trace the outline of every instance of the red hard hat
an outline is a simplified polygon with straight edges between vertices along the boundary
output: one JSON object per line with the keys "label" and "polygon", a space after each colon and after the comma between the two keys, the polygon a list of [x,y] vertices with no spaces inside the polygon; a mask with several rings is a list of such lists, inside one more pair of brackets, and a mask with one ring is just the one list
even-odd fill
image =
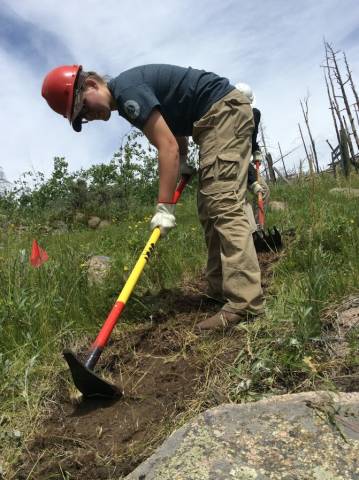
{"label": "red hard hat", "polygon": [[46,100],[50,107],[56,112],[64,116],[71,122],[72,118],[75,96],[77,92],[77,86],[76,84],[80,73],[82,69],[82,65],[74,65],[70,66],[60,66],[50,71],[46,76],[43,82],[42,89],[42,95]]}

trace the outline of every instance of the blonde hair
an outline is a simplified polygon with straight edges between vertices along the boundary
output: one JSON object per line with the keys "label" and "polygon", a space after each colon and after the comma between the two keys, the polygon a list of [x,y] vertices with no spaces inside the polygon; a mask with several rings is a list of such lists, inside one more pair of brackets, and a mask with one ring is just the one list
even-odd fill
{"label": "blonde hair", "polygon": [[106,77],[100,75],[96,72],[92,71],[87,71],[89,72],[83,72],[83,76],[84,75],[86,79],[92,79],[96,81],[101,84],[107,84]]}

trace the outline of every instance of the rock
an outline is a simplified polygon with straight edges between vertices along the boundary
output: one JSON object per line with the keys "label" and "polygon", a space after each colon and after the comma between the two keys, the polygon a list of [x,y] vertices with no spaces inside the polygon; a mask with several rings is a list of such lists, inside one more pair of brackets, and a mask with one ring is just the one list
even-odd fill
{"label": "rock", "polygon": [[44,234],[48,234],[52,232],[52,227],[49,225],[46,224],[41,226],[41,230]]}
{"label": "rock", "polygon": [[268,480],[272,479],[321,480],[341,480],[358,479],[359,465],[359,393],[306,392],[297,394],[277,396],[256,402],[244,404],[225,404],[206,411],[196,417],[171,435],[154,454],[127,476],[124,480]]}
{"label": "rock", "polygon": [[79,224],[84,224],[86,221],[86,215],[80,212],[78,212],[74,215],[73,222]]}
{"label": "rock", "polygon": [[100,223],[99,223],[97,228],[100,229],[106,228],[112,224],[107,220],[101,220]]}
{"label": "rock", "polygon": [[91,216],[88,221],[88,226],[93,229],[96,229],[100,223],[101,221],[101,219],[99,217],[95,216]]}
{"label": "rock", "polygon": [[[324,315],[324,319],[330,327],[326,330],[327,334],[323,334],[323,338],[328,346],[330,344],[330,351],[335,361],[339,360],[345,363],[345,358],[351,354],[351,336],[356,328],[359,326],[359,295],[350,295],[338,305],[334,307],[330,307]],[[353,390],[356,390],[355,386],[358,384],[358,380],[354,381],[356,376],[353,371],[353,379],[350,375],[345,379],[351,385],[353,382]]]}
{"label": "rock", "polygon": [[339,320],[339,324],[343,325],[349,330],[355,327],[359,326],[359,307],[352,307],[345,311],[340,314]]}
{"label": "rock", "polygon": [[53,233],[56,234],[60,234],[68,232],[68,226],[65,222],[61,220],[58,220],[53,222],[53,226],[54,228]]}
{"label": "rock", "polygon": [[287,206],[285,202],[277,201],[270,201],[268,207],[273,211],[285,211],[287,208]]}
{"label": "rock", "polygon": [[329,193],[334,195],[338,194],[346,196],[350,196],[359,197],[359,189],[351,188],[334,188],[330,190],[329,189]]}
{"label": "rock", "polygon": [[88,270],[87,274],[88,276],[88,280],[91,285],[104,283],[103,282],[109,272],[111,268],[111,261],[110,257],[98,255],[90,258],[87,263]]}

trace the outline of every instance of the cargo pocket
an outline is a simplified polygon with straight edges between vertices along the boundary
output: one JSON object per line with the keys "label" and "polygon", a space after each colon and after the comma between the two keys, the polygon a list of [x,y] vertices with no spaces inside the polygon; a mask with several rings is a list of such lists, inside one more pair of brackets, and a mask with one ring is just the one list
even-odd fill
{"label": "cargo pocket", "polygon": [[253,111],[250,104],[243,104],[238,108],[237,113],[236,120],[234,126],[234,133],[236,138],[239,139],[243,138],[245,139],[252,136],[254,130],[255,124],[254,122]]}
{"label": "cargo pocket", "polygon": [[221,181],[233,181],[237,180],[239,174],[240,162],[240,155],[235,152],[227,152],[218,154],[216,164],[216,180]]}
{"label": "cargo pocket", "polygon": [[199,162],[199,185],[200,189],[205,191],[208,187],[212,185],[215,179],[216,175],[216,163],[217,158],[213,155],[214,156],[207,156],[203,158],[200,157]]}
{"label": "cargo pocket", "polygon": [[213,193],[235,189],[237,188],[237,183],[239,174],[239,170],[241,166],[240,159],[240,155],[235,152],[228,152],[224,153],[221,153],[215,156],[207,156],[206,159],[200,159],[199,178],[199,182],[200,190],[204,193]]}
{"label": "cargo pocket", "polygon": [[193,124],[192,137],[195,143],[199,146],[200,152],[200,157],[204,157],[215,152],[217,139],[216,126],[217,120],[215,115],[210,115],[210,116],[202,118]]}

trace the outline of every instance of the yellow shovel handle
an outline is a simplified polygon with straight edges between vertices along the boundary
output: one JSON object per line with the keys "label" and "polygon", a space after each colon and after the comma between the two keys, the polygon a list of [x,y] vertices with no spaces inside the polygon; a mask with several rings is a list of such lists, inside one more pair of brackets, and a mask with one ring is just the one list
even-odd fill
{"label": "yellow shovel handle", "polygon": [[152,232],[150,237],[135,265],[122,290],[117,299],[118,302],[126,303],[132,292],[144,268],[147,263],[156,243],[160,237],[160,228],[156,227]]}

